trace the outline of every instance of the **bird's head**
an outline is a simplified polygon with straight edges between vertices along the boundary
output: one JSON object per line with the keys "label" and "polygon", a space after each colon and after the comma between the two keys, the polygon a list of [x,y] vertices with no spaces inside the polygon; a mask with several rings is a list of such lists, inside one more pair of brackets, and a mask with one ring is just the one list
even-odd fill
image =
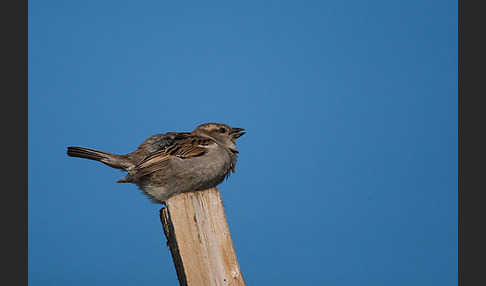
{"label": "bird's head", "polygon": [[215,140],[219,143],[230,149],[234,153],[238,153],[238,150],[236,146],[236,139],[240,137],[246,133],[243,128],[236,128],[229,126],[225,124],[217,123],[207,123],[200,125],[192,131],[193,134],[201,136],[209,137]]}

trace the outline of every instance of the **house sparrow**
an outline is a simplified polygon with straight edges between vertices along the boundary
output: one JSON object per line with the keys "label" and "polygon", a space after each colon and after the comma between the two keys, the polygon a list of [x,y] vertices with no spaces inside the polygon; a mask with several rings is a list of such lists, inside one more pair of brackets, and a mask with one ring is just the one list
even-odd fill
{"label": "house sparrow", "polygon": [[67,156],[85,158],[101,162],[113,168],[120,169],[128,173],[125,178],[118,180],[117,183],[135,183],[154,203],[164,203],[170,197],[176,194],[192,191],[197,191],[215,187],[235,171],[238,151],[235,140],[245,134],[242,128],[233,128],[225,124],[215,123],[207,123],[200,125],[191,132],[171,132],[149,136],[134,152],[124,155],[119,155],[91,149],[71,146],[67,148]]}

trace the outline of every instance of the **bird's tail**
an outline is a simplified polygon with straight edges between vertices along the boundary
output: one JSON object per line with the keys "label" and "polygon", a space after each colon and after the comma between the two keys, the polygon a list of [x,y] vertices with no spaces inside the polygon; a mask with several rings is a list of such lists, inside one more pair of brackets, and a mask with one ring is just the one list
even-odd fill
{"label": "bird's tail", "polygon": [[67,155],[73,157],[83,158],[98,161],[103,163],[111,167],[119,169],[126,170],[133,165],[130,161],[122,156],[92,149],[82,147],[70,146],[67,149]]}

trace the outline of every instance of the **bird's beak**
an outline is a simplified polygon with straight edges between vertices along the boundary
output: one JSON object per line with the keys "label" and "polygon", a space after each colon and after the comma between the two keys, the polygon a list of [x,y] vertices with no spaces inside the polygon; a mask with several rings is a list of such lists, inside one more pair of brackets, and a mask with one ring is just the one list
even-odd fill
{"label": "bird's beak", "polygon": [[242,128],[232,128],[230,132],[230,133],[235,139],[240,137],[245,134],[247,133],[242,131],[244,131],[244,129]]}

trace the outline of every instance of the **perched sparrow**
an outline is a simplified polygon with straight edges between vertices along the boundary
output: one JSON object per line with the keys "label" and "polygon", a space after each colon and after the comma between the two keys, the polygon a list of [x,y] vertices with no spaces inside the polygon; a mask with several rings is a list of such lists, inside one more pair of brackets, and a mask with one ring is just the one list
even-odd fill
{"label": "perched sparrow", "polygon": [[238,150],[235,143],[236,139],[245,134],[242,128],[233,128],[225,124],[213,123],[207,123],[199,126],[191,132],[171,132],[149,136],[134,152],[124,155],[119,155],[81,147],[68,147],[67,152],[69,156],[89,159],[99,161],[111,167],[127,171],[126,177],[116,182],[119,183],[134,183],[148,196],[156,203],[163,203],[173,195],[185,192],[202,190],[214,187],[219,184],[234,171],[237,159]]}

